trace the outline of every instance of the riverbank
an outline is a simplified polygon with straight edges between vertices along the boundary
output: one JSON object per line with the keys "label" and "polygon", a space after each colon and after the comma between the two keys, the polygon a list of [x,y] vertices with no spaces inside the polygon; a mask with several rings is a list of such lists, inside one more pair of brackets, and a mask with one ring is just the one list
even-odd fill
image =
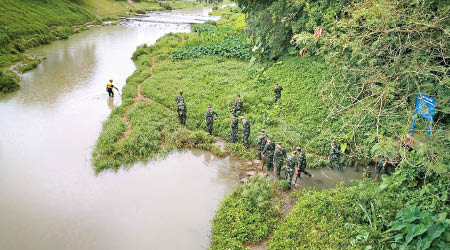
{"label": "riverbank", "polygon": [[[154,46],[142,46],[132,55],[138,66],[138,70],[129,79],[124,91],[124,106],[132,104],[132,99],[136,97],[136,86],[142,82],[142,95],[166,107],[173,112],[172,118],[176,118],[176,108],[173,100],[179,91],[184,91],[188,110],[186,127],[195,131],[204,131],[204,113],[208,105],[212,104],[219,117],[214,126],[214,134],[229,142],[231,112],[236,95],[240,94],[245,104],[242,114],[251,124],[250,144],[256,145],[259,130],[263,128],[274,141],[281,141],[289,151],[300,144],[308,156],[308,167],[316,168],[325,166],[329,147],[329,138],[333,138],[333,130],[342,124],[330,119],[322,125],[328,114],[326,102],[321,96],[321,91],[325,86],[318,83],[324,78],[331,78],[333,72],[327,69],[320,58],[300,58],[291,56],[283,57],[276,63],[249,63],[251,56],[251,48],[244,36],[242,30],[245,25],[245,17],[235,8],[222,9],[211,14],[224,16],[218,22],[193,26],[193,33],[168,35],[161,39]],[[125,163],[130,164],[133,160],[122,161],[120,156],[114,160],[114,164],[106,163],[110,156],[122,151],[133,157],[139,155],[138,151],[149,151],[143,145],[128,149],[123,145],[112,146],[118,139],[127,127],[119,117],[126,114],[125,108],[121,107],[113,113],[99,138],[99,143],[94,151],[94,167],[101,169],[110,167],[116,168]],[[246,150],[241,143],[227,145],[228,151],[242,159],[254,160],[255,156],[252,150]],[[273,91],[275,83],[279,83],[285,89],[279,103],[275,104]],[[149,79],[149,68],[155,60],[154,75]],[[135,131],[134,136],[144,136],[139,132]],[[159,146],[163,147],[164,142],[161,138]],[[109,137],[108,143],[102,144]],[[135,124],[139,129],[142,125]],[[238,139],[242,140],[239,132]],[[154,155],[149,152],[146,156]]]}
{"label": "riverbank", "polygon": [[17,74],[33,69],[39,65],[40,60],[28,55],[26,51],[32,48],[60,39],[66,39],[72,34],[86,30],[94,26],[118,23],[118,16],[131,16],[148,11],[179,9],[189,8],[195,6],[208,4],[194,1],[166,1],[163,5],[153,1],[138,1],[92,0],[58,1],[54,0],[44,1],[36,1],[26,0],[22,1],[4,0],[0,5],[1,14],[0,19],[0,94],[16,91],[20,87],[19,83],[20,79]]}
{"label": "riverbank", "polygon": [[[198,131],[208,138],[214,138],[204,134],[204,114],[208,105],[212,104],[219,117],[214,126],[214,135],[229,141],[231,111],[236,95],[240,94],[244,103],[243,115],[252,125],[250,140],[252,146],[256,144],[259,129],[264,128],[274,140],[283,142],[287,150],[299,145],[306,151],[309,167],[322,167],[326,165],[330,141],[334,138],[339,138],[344,153],[356,150],[373,152],[370,142],[364,142],[363,148],[356,148],[354,133],[339,134],[346,129],[346,121],[329,115],[334,108],[330,101],[344,89],[335,89],[334,83],[341,81],[342,76],[332,68],[323,56],[282,55],[276,62],[251,62],[251,48],[241,30],[232,27],[243,27],[244,17],[236,7],[219,11],[228,14],[226,19],[193,27],[193,33],[167,35],[152,46],[142,46],[133,54],[139,69],[128,79],[124,91],[124,106],[115,110],[110,118],[106,121],[93,155],[95,170],[100,171],[106,168],[117,168],[137,160],[146,160],[161,154],[166,149],[174,150],[186,148],[182,144],[177,146],[170,139],[170,126],[175,131],[185,129],[177,124],[174,99],[179,91],[183,91],[187,106],[187,131]],[[391,247],[403,244],[411,224],[421,224],[430,231],[439,228],[439,235],[427,238],[428,244],[446,244],[443,232],[448,232],[447,212],[448,176],[432,171],[423,165],[421,154],[400,149],[403,160],[391,176],[383,175],[381,185],[371,180],[357,181],[353,187],[341,186],[324,191],[302,190],[293,192],[290,198],[299,200],[284,217],[280,215],[282,203],[278,197],[285,195],[279,188],[279,182],[268,179],[255,178],[243,186],[239,187],[222,202],[214,220],[212,240],[212,249],[218,249],[233,246],[233,249],[247,249],[255,246],[272,249],[301,248],[324,249],[358,249]],[[155,110],[133,107],[139,84],[142,96],[158,106]],[[126,134],[131,146],[126,147],[117,143],[127,129],[124,117],[134,115],[136,120],[130,122],[130,132]],[[274,83],[278,83],[284,88],[279,105],[274,103]],[[238,149],[233,152],[237,157],[249,152],[240,143],[230,144]],[[163,109],[165,115],[160,126],[153,125],[152,119]],[[153,149],[139,142],[152,138],[156,140]],[[422,216],[413,219],[406,216],[410,212]],[[426,221],[427,216],[432,216],[425,209],[432,211],[434,219]],[[349,108],[348,115],[360,111]],[[149,68],[153,65],[153,74],[150,78]],[[415,239],[420,245],[421,236]],[[373,127],[367,127],[368,134]]]}

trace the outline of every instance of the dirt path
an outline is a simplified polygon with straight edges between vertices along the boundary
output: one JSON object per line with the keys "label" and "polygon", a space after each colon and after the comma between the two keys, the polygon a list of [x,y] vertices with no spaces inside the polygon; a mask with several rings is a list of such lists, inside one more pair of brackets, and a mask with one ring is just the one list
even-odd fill
{"label": "dirt path", "polygon": [[[156,65],[154,56],[153,58],[152,56],[152,64],[150,68],[149,67],[150,75],[150,76],[145,79],[140,83],[138,85],[136,90],[137,92],[136,96],[132,105],[131,105],[126,109],[125,113],[122,118],[126,125],[126,129],[123,134],[119,137],[116,143],[121,144],[126,137],[131,131],[132,129],[132,125],[127,114],[128,110],[133,106],[137,106],[139,102],[154,102],[154,100],[143,95],[141,90],[142,88],[142,84],[147,80],[152,77],[154,73],[153,72]],[[222,153],[227,154],[226,148],[227,142],[221,138],[217,136],[216,135],[214,145],[218,147],[222,152]],[[158,104],[162,105],[166,110],[173,112],[170,108],[160,103]]]}
{"label": "dirt path", "polygon": [[120,136],[116,142],[117,144],[121,144],[126,137],[131,131],[132,129],[132,125],[127,114],[131,106],[132,106],[136,107],[139,102],[153,102],[153,100],[142,95],[141,91],[143,82],[144,82],[153,76],[153,72],[155,65],[155,59],[156,58],[152,57],[152,64],[150,68],[149,69],[150,73],[149,77],[148,77],[138,84],[137,88],[137,92],[136,96],[132,105],[128,106],[122,118],[126,125],[126,129],[122,135]]}
{"label": "dirt path", "polygon": [[[283,192],[281,196],[282,200],[282,205],[281,209],[282,215],[282,219],[284,219],[291,210],[294,205],[296,204],[297,200],[298,199],[294,197],[290,197],[290,192]],[[262,241],[255,243],[250,244],[246,244],[246,246],[250,248],[252,250],[266,250],[267,248],[267,244],[272,237],[272,235]]]}

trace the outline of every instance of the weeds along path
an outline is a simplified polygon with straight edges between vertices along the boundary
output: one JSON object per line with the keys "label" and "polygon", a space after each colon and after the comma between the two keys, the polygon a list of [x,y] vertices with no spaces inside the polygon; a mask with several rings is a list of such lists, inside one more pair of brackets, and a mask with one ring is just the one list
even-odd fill
{"label": "weeds along path", "polygon": [[[288,215],[292,208],[296,203],[298,198],[290,196],[290,192],[282,192],[281,197],[282,198],[281,207],[282,219],[283,219]],[[247,244],[244,244],[252,250],[266,250],[267,248],[267,244],[271,239],[273,235],[272,233],[270,236],[263,240],[259,242]]]}
{"label": "weeds along path", "polygon": [[127,113],[132,106],[135,107],[140,102],[153,102],[153,100],[142,95],[141,90],[143,82],[144,82],[153,76],[153,70],[155,66],[155,59],[156,58],[152,57],[152,64],[150,68],[149,69],[150,73],[149,77],[148,77],[138,84],[137,89],[137,93],[135,98],[133,104],[128,106],[126,109],[122,118],[126,125],[126,129],[122,135],[120,136],[116,142],[117,144],[121,144],[123,141],[131,131],[132,129],[132,125]]}
{"label": "weeds along path", "polygon": [[[127,137],[132,130],[132,125],[130,120],[128,116],[128,112],[131,107],[136,107],[139,102],[153,102],[158,104],[165,108],[167,111],[174,112],[173,110],[161,103],[157,102],[150,98],[144,96],[141,91],[143,83],[152,77],[154,74],[153,72],[156,65],[155,61],[155,57],[152,57],[152,64],[149,69],[150,75],[141,82],[138,85],[136,89],[136,96],[133,103],[127,107],[122,118],[126,125],[126,129],[121,136],[117,139],[116,143],[121,144],[126,137]],[[226,149],[227,142],[221,138],[215,135],[215,145],[223,152],[221,153],[226,153]]]}

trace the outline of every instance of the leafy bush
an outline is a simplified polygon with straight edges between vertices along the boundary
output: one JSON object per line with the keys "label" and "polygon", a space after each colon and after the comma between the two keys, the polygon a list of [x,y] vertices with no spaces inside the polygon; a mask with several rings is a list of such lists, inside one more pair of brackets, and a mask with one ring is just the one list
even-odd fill
{"label": "leafy bush", "polygon": [[397,233],[394,238],[394,242],[390,245],[392,249],[448,249],[450,246],[450,219],[448,219],[446,212],[435,215],[427,211],[422,211],[416,206],[408,205],[397,213],[396,220],[389,224],[390,227],[388,231]]}
{"label": "leafy bush", "polygon": [[[365,181],[356,186],[350,187],[340,186],[334,189],[318,191],[310,190],[303,190],[297,191],[298,202],[284,220],[275,231],[273,236],[268,244],[268,249],[361,249],[365,246],[370,246],[374,249],[380,249],[383,227],[389,221],[395,216],[395,211],[403,205],[390,198],[389,194],[385,194],[377,190],[377,184],[369,181]],[[364,235],[368,231],[372,236],[366,240],[355,240],[358,235]],[[372,211],[369,217],[365,216],[365,211]]]}
{"label": "leafy bush", "polygon": [[267,178],[253,176],[246,184],[236,187],[232,194],[228,195],[221,204],[213,220],[212,237],[211,249],[246,249],[243,244],[249,242],[257,242],[267,237],[273,230],[281,215],[277,208],[279,207],[279,202],[277,199],[277,191]]}
{"label": "leafy bush", "polygon": [[19,89],[20,86],[19,85],[20,77],[13,72],[9,70],[0,70],[0,92],[6,93],[15,91],[15,90]]}
{"label": "leafy bush", "polygon": [[250,46],[246,41],[242,34],[231,29],[224,28],[209,24],[201,24],[193,27],[193,31],[197,33],[198,37],[190,40],[180,49],[173,51],[171,55],[172,58],[181,60],[195,58],[208,55],[213,56],[221,56],[229,58],[235,58],[243,60],[250,59]]}
{"label": "leafy bush", "polygon": [[41,63],[41,59],[37,58],[31,58],[31,59],[26,61],[26,64],[25,64],[18,66],[18,70],[23,73],[27,71],[31,70],[35,68]]}

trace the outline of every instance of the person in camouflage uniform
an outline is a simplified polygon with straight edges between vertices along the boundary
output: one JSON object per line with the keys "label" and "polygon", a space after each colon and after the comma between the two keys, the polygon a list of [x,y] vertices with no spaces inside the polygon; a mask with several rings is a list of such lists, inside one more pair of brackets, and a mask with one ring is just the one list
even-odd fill
{"label": "person in camouflage uniform", "polygon": [[212,135],[213,127],[214,118],[215,119],[219,118],[216,112],[212,110],[212,106],[210,104],[208,107],[208,111],[207,109],[205,117],[206,125],[206,129],[209,134]]}
{"label": "person in camouflage uniform", "polygon": [[389,159],[384,154],[382,157],[381,155],[381,159],[378,162],[376,171],[377,173],[381,173],[382,171],[383,170],[387,175],[388,171],[388,165]]}
{"label": "person in camouflage uniform", "polygon": [[291,185],[295,170],[297,166],[296,151],[293,151],[291,155],[287,157],[286,161],[285,180],[289,182],[289,185]]}
{"label": "person in camouflage uniform", "polygon": [[333,140],[331,143],[331,147],[330,151],[329,160],[330,168],[334,170],[334,166],[336,166],[338,170],[341,170],[340,161],[340,145]]}
{"label": "person in camouflage uniform", "polygon": [[186,106],[184,102],[184,98],[183,100],[182,98],[178,104],[177,111],[179,120],[181,125],[185,125],[186,119],[186,115],[187,111]]}
{"label": "person in camouflage uniform", "polygon": [[236,137],[238,130],[238,125],[239,121],[237,117],[236,118],[236,114],[232,114],[231,129],[231,134],[232,142],[235,143],[236,141]]}
{"label": "person in camouflage uniform", "polygon": [[266,164],[268,170],[271,171],[273,170],[273,159],[275,147],[275,145],[270,138],[267,138],[267,141],[263,150],[262,155]]}
{"label": "person in camouflage uniform", "polygon": [[178,102],[179,104],[182,99],[184,102],[183,91],[180,91],[179,95],[175,98],[175,101],[178,106]]}
{"label": "person in camouflage uniform", "polygon": [[240,95],[237,95],[237,99],[234,104],[234,111],[233,113],[237,115],[240,113],[243,107],[243,103],[241,99]]}
{"label": "person in camouflage uniform", "polygon": [[239,118],[241,119],[243,127],[243,142],[244,146],[248,149],[249,147],[249,143],[248,139],[250,134],[250,123],[243,117]]}
{"label": "person in camouflage uniform", "polygon": [[301,173],[303,173],[309,176],[309,177],[313,176],[308,172],[306,170],[306,156],[304,152],[302,151],[301,147],[297,147],[296,149],[298,161],[298,166],[296,170],[297,170],[297,177],[301,177]]}
{"label": "person in camouflage uniform", "polygon": [[265,136],[265,130],[263,129],[261,129],[261,134],[259,138],[258,137],[258,142],[257,147],[258,153],[257,158],[258,156],[258,160],[262,160],[262,151],[263,151],[268,138],[266,134]]}
{"label": "person in camouflage uniform", "polygon": [[277,84],[276,83],[274,91],[275,95],[275,102],[277,103],[278,101],[281,97],[281,92],[283,89],[282,87]]}
{"label": "person in camouflage uniform", "polygon": [[274,152],[275,171],[276,176],[279,180],[280,178],[281,170],[284,164],[284,160],[286,156],[286,152],[284,148],[283,149],[282,144],[281,142],[277,142],[276,144],[276,148]]}

